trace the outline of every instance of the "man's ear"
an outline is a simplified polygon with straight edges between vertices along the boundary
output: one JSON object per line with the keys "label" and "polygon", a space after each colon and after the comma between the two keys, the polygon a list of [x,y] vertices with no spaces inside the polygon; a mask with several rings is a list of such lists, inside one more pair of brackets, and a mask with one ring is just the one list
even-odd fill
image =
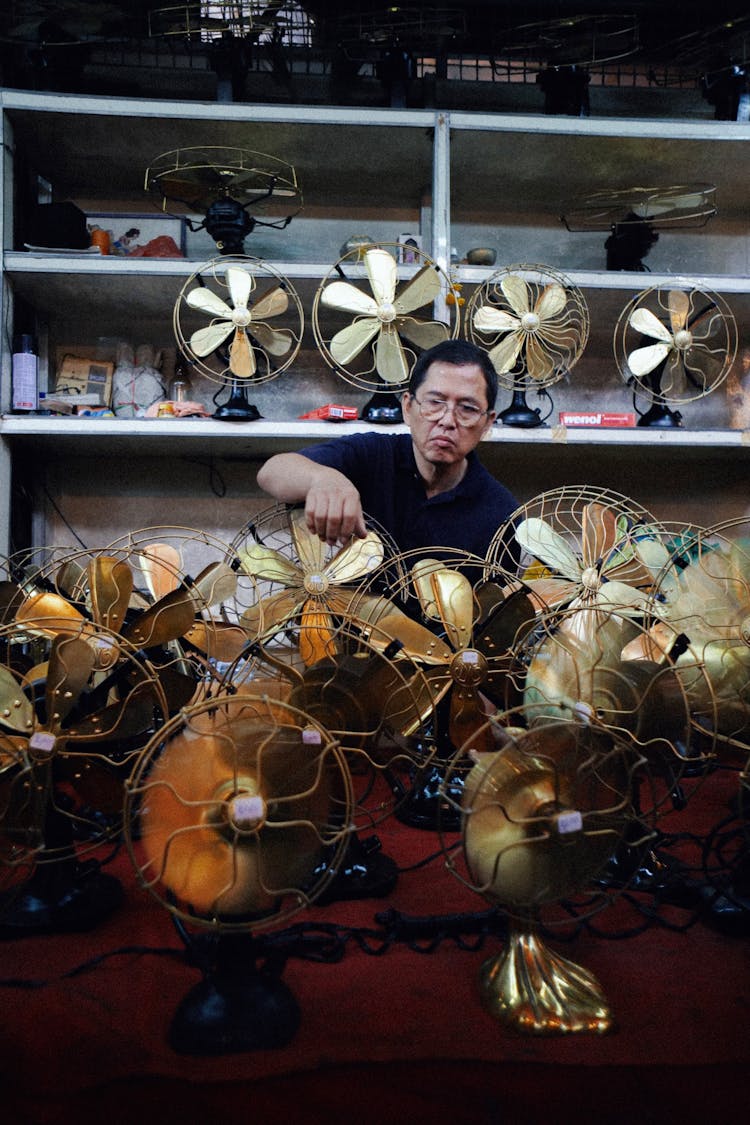
{"label": "man's ear", "polygon": [[411,395],[409,391],[404,391],[401,396],[401,402],[402,412],[405,418],[410,413],[411,407]]}

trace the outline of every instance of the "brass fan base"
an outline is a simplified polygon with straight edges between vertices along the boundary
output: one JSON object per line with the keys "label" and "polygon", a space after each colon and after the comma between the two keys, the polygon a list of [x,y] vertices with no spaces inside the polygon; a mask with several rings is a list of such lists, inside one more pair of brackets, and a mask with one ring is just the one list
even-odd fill
{"label": "brass fan base", "polygon": [[120,906],[124,897],[122,886],[117,878],[101,871],[97,862],[92,860],[80,864],[76,859],[39,866],[29,881],[17,891],[9,891],[0,897],[0,939],[16,939],[36,935],[91,931]]}
{"label": "brass fan base", "polygon": [[480,971],[480,989],[483,1007],[510,1030],[526,1035],[547,1036],[584,1032],[602,1034],[612,1029],[613,1020],[599,983],[593,975],[573,962],[551,951],[534,932],[511,930],[507,947],[500,955],[485,962]]}

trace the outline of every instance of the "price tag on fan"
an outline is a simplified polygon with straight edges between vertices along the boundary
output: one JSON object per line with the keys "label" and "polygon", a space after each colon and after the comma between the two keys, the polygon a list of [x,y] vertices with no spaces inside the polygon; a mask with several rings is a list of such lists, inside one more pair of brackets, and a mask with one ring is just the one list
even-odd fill
{"label": "price tag on fan", "polygon": [[565,835],[581,831],[583,824],[581,812],[574,810],[558,814],[556,821],[557,830],[560,835]]}
{"label": "price tag on fan", "polygon": [[310,745],[320,745],[322,741],[320,731],[315,728],[307,727],[302,730],[302,738],[303,744]]}

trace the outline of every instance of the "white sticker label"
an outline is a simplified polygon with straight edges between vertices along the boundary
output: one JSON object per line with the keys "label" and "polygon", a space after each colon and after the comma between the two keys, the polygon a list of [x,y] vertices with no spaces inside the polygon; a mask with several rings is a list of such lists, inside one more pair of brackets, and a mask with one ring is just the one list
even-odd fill
{"label": "white sticker label", "polygon": [[582,816],[579,811],[571,811],[562,813],[557,816],[557,829],[559,834],[567,834],[580,831],[583,825]]}

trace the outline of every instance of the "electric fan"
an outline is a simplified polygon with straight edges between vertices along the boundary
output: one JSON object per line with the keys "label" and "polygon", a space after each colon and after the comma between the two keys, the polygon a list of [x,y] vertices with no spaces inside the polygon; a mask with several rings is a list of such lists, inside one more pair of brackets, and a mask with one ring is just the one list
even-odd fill
{"label": "electric fan", "polygon": [[[245,238],[258,226],[284,229],[303,206],[294,167],[279,158],[246,149],[220,146],[200,146],[175,149],[157,156],[145,172],[144,190],[157,194],[164,212],[175,206],[205,213],[204,221],[196,223],[188,217],[185,221],[191,231],[197,232],[205,228],[223,255],[243,255]],[[250,209],[267,214],[278,210],[280,201],[287,213],[279,219],[263,219],[249,213]]]}
{"label": "electric fan", "polygon": [[494,274],[474,291],[467,306],[466,319],[470,339],[486,351],[498,374],[500,386],[513,392],[511,404],[497,416],[504,424],[530,428],[544,424],[539,408],[531,409],[526,400],[527,391],[533,388],[540,394],[547,394],[546,389],[566,376],[580,357],[587,343],[589,331],[589,313],[582,292],[559,273],[545,266],[520,264],[506,267]]}
{"label": "electric fan", "polygon": [[[248,402],[247,389],[278,377],[292,365],[301,347],[304,324],[304,313],[299,297],[290,282],[263,260],[237,255],[227,255],[204,264],[190,276],[181,289],[174,306],[173,327],[178,346],[190,364],[211,382],[232,387],[229,400],[217,408],[213,417],[221,420],[254,421],[261,416],[257,408]],[[261,293],[255,293],[259,283],[265,285]]]}
{"label": "electric fan", "polygon": [[647,224],[652,230],[687,229],[704,227],[717,212],[715,197],[716,187],[711,183],[698,182],[659,186],[635,186],[619,189],[605,189],[591,193],[566,205],[560,219],[571,233],[604,232]]}
{"label": "electric fan", "polygon": [[[399,265],[397,259],[401,246],[384,243],[363,250],[356,248],[340,258],[324,278],[315,295],[312,310],[312,321],[315,340],[324,361],[349,384],[374,393],[359,415],[369,422],[400,422],[402,418],[398,393],[406,390],[412,369],[420,353],[445,340],[459,335],[458,306],[445,300],[453,287],[448,275],[423,252],[415,247],[416,266]],[[350,322],[342,325],[344,315]]]}
{"label": "electric fan", "polygon": [[619,371],[627,384],[634,388],[634,396],[641,395],[651,400],[653,406],[639,417],[638,426],[672,428],[681,425],[681,414],[669,406],[695,402],[715,390],[724,382],[733,364],[737,349],[737,327],[735,318],[724,299],[718,294],[706,290],[652,289],[641,291],[626,306],[619,317],[614,336],[614,352]]}
{"label": "electric fan", "polygon": [[602,1033],[613,1027],[613,1018],[600,984],[592,973],[553,950],[544,938],[554,929],[598,912],[611,902],[611,894],[596,886],[596,879],[634,822],[644,842],[652,831],[636,817],[633,800],[637,771],[645,765],[635,748],[595,721],[560,719],[529,727],[522,709],[493,716],[477,734],[497,745],[493,751],[477,751],[470,739],[456,757],[456,768],[472,767],[466,778],[462,806],[462,850],[458,857],[448,853],[447,869],[508,916],[509,930],[506,949],[483,964],[480,975],[481,1001],[490,1014],[514,1032],[540,1036],[585,1032]]}
{"label": "electric fan", "polygon": [[203,979],[183,998],[169,1029],[171,1046],[179,1053],[217,1055],[256,1048],[284,1046],[294,1036],[299,1022],[299,1007],[260,936],[309,906],[331,880],[348,838],[352,807],[348,766],[335,739],[313,717],[283,701],[264,697],[220,695],[186,708],[162,727],[143,750],[126,787],[125,838],[139,881],[170,913],[194,960],[202,967]]}

